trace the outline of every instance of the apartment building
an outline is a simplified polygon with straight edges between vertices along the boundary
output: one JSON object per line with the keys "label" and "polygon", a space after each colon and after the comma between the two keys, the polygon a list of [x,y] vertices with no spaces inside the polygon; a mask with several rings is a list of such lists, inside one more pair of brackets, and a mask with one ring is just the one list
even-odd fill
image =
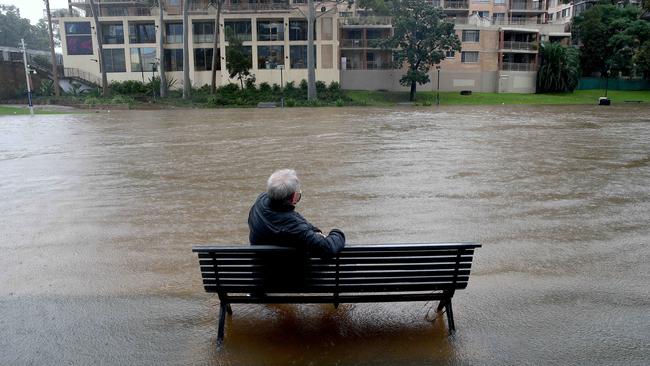
{"label": "apartment building", "polygon": [[[568,39],[563,22],[554,22],[549,18],[547,0],[432,0],[432,5],[442,8],[462,41],[462,51],[449,53],[438,69],[431,69],[431,83],[418,88],[430,91],[439,84],[441,90],[468,90],[490,92],[534,92],[539,44],[543,39]],[[226,42],[224,29],[228,28],[242,40],[251,58],[253,67],[251,71],[259,82],[280,83],[280,79],[297,82],[307,78],[306,61],[307,37],[306,0],[248,0],[226,0],[223,6],[217,51],[219,56],[217,84],[231,83],[225,65]],[[391,51],[379,48],[378,41],[392,35],[391,17],[374,17],[363,9],[340,4],[337,9],[329,5],[321,9],[315,25],[316,78],[325,82],[338,81],[347,89],[384,90],[408,90],[398,82],[405,70],[393,70]],[[109,80],[146,80],[160,70],[156,39],[163,36],[165,59],[162,69],[181,86],[183,65],[182,42],[182,0],[167,0],[163,24],[159,24],[158,7],[147,7],[141,0],[97,0],[100,5],[99,24],[102,28],[104,55]],[[91,16],[59,18],[66,73],[99,76],[96,26]],[[208,84],[210,79],[215,9],[204,0],[195,0],[190,5],[190,78],[194,86]],[[73,5],[90,16],[88,0],[71,0]]]}

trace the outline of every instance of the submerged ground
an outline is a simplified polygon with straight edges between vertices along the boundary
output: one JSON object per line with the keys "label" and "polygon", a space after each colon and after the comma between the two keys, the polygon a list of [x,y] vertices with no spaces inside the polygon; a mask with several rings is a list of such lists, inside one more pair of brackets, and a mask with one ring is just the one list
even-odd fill
{"label": "submerged ground", "polygon": [[[380,109],[339,108],[321,109],[137,111],[85,114],[0,117],[0,238],[0,364],[89,364],[266,365],[270,364],[417,365],[429,364],[542,365],[646,365],[649,361],[650,274],[647,219],[650,215],[650,110],[641,104],[609,107],[583,106],[533,107],[529,106]],[[248,209],[273,169],[294,166],[304,180],[299,211],[324,230],[337,226],[345,231],[350,243],[481,241],[468,287],[453,298],[458,333],[448,338],[443,324],[424,319],[431,304],[420,303],[344,305],[339,308],[317,305],[291,306],[236,305],[226,331],[225,351],[215,353],[217,300],[203,291],[192,245],[213,243],[246,244]]]}

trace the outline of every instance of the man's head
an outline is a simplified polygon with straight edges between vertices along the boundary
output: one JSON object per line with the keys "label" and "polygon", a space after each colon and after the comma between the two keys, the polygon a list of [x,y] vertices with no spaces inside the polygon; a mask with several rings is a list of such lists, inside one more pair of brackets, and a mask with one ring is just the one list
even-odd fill
{"label": "man's head", "polygon": [[272,201],[286,203],[294,205],[301,199],[300,182],[294,169],[282,169],[274,172],[269,178],[267,182],[267,194]]}

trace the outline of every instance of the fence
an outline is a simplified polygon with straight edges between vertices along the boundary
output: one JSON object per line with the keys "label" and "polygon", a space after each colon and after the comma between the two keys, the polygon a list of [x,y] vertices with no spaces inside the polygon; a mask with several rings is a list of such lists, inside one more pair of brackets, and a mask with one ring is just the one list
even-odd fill
{"label": "fence", "polygon": [[616,79],[612,78],[608,80],[606,78],[588,77],[584,77],[579,80],[577,90],[601,89],[605,89],[606,85],[609,90],[650,90],[650,81],[642,79]]}

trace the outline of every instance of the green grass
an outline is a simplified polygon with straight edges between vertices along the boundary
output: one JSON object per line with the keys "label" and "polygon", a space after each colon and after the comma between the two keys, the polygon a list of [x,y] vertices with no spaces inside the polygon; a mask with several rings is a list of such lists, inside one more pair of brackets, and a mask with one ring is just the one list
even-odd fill
{"label": "green grass", "polygon": [[[22,108],[6,106],[0,106],[0,116],[7,115],[29,115],[30,113],[29,109],[27,108]],[[43,115],[44,114],[63,114],[64,112],[55,111],[51,111],[35,110],[35,114]]]}
{"label": "green grass", "polygon": [[[440,105],[521,105],[525,104],[532,105],[598,104],[598,97],[605,95],[603,90],[580,90],[571,93],[529,94],[501,93],[474,93],[468,96],[463,96],[458,92],[440,92]],[[372,106],[391,106],[401,102],[408,102],[409,92],[350,91],[346,91],[347,95],[353,100],[353,104]],[[608,97],[612,100],[612,104],[621,104],[627,101],[641,101],[645,103],[650,103],[650,91],[615,91],[609,90]],[[427,101],[434,105],[436,93],[428,91],[421,91],[416,94],[416,103],[421,104]]]}

